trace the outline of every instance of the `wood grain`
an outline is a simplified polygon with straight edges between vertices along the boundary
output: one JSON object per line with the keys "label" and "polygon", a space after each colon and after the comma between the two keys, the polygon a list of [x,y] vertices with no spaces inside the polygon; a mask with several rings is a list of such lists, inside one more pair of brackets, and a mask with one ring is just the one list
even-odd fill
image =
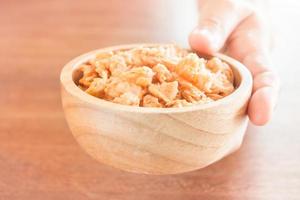
{"label": "wood grain", "polygon": [[205,169],[179,175],[157,176],[139,175],[123,172],[98,163],[81,150],[69,130],[63,116],[60,99],[59,73],[63,65],[72,58],[90,50],[118,44],[142,42],[185,42],[187,37],[184,33],[185,22],[181,16],[186,14],[179,2],[189,2],[172,0],[158,1],[131,0],[129,4],[122,0],[102,1],[95,0],[87,1],[56,0],[46,1],[29,0],[25,1],[10,0],[12,1],[0,0],[0,65],[0,92],[0,199],[45,199],[83,199],[140,199],[232,199],[239,200],[252,199],[299,199],[300,177],[300,129],[298,116],[300,109],[298,105],[300,100],[300,85],[298,61],[300,49],[299,30],[292,19],[300,16],[297,8],[299,2],[289,0],[274,4],[272,8],[277,13],[273,17],[274,22],[279,23],[281,28],[275,33],[282,33],[285,41],[279,44],[279,49],[274,60],[278,67],[283,83],[281,96],[275,116],[268,126],[261,128],[249,126],[244,143],[240,150],[223,160]]}

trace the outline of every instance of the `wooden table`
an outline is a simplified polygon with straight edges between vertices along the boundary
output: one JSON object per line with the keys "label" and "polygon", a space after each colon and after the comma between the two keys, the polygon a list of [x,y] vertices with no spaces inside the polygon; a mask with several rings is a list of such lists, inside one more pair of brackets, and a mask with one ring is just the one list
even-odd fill
{"label": "wooden table", "polygon": [[300,33],[292,22],[284,23],[288,19],[300,17],[295,5],[278,3],[273,6],[275,22],[283,23],[279,30],[287,40],[280,47],[275,60],[280,65],[279,70],[283,81],[282,94],[275,117],[267,127],[259,128],[250,125],[242,148],[232,155],[204,169],[179,175],[167,176],[150,176],[127,173],[98,163],[81,150],[71,135],[64,118],[60,102],[59,75],[62,66],[73,57],[90,50],[111,45],[138,42],[175,42],[186,44],[187,35],[196,19],[191,1],[170,0],[158,1],[134,0],[128,1],[116,0],[106,1],[102,0],[84,1],[61,0],[45,1],[31,0],[23,1],[11,0],[13,1],[0,0],[0,92],[0,199],[65,199],[173,199],[244,199],[300,199],[300,132],[299,107],[300,97],[299,61],[295,52],[299,52],[300,41],[297,37]]}

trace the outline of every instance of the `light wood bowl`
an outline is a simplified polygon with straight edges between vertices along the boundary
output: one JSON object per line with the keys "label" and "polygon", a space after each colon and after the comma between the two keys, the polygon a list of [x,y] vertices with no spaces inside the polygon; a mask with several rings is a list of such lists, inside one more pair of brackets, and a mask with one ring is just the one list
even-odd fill
{"label": "light wood bowl", "polygon": [[[122,49],[129,49],[142,44],[118,46],[96,50],[80,56],[65,65],[60,75],[61,85],[62,101],[66,119],[73,135],[84,150],[96,160],[126,171],[150,174],[173,174],[185,172],[202,168],[220,159],[239,148],[242,142],[248,122],[246,111],[252,88],[252,78],[248,70],[239,62],[227,56],[220,54],[215,55],[232,66],[237,88],[231,95],[211,103],[181,108],[149,108],[120,105],[97,98],[83,92],[75,83],[79,78],[76,69],[79,65],[87,61],[100,52]],[[158,44],[147,44],[153,46]]]}

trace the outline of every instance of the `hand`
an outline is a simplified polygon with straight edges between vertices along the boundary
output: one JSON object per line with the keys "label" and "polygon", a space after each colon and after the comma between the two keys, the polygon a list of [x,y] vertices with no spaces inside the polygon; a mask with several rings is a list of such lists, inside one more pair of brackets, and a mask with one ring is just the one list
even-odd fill
{"label": "hand", "polygon": [[270,45],[271,41],[269,36],[267,27],[263,22],[262,17],[254,8],[255,4],[250,1],[232,0],[202,0],[200,3],[200,16],[199,24],[189,36],[189,41],[192,48],[200,53],[211,54],[226,48],[226,53],[242,62],[249,69],[253,76],[253,92],[248,107],[248,115],[251,121],[256,125],[264,125],[270,120],[276,103],[279,91],[279,79],[275,72],[271,69],[269,58]]}

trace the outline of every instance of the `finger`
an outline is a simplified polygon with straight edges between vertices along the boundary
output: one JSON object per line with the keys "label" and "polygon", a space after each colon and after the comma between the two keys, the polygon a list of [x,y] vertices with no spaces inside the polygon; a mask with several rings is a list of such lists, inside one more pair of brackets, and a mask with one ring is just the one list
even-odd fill
{"label": "finger", "polygon": [[265,125],[271,118],[272,117],[274,108],[276,104],[278,93],[278,77],[272,72],[267,72],[260,74],[254,78],[254,87],[253,92],[254,90],[252,97],[251,97],[248,109],[248,114],[251,121],[256,125]]}
{"label": "finger", "polygon": [[244,19],[252,13],[252,8],[247,4],[243,1],[235,0],[221,0],[223,1],[215,0],[206,1],[206,3],[201,5],[200,10],[200,17],[198,25],[190,35],[189,37],[189,41],[192,48],[193,49],[201,53],[210,54],[219,50],[222,48],[228,37],[237,25]]}
{"label": "finger", "polygon": [[264,125],[271,119],[278,96],[279,90],[279,77],[270,66],[272,65],[268,56],[268,39],[263,29],[264,28],[262,22],[259,18],[259,16],[253,15],[243,21],[232,34],[229,39],[228,46],[228,51],[229,55],[243,62],[249,69],[253,76],[253,93],[248,106],[248,114],[251,121],[256,125]]}

